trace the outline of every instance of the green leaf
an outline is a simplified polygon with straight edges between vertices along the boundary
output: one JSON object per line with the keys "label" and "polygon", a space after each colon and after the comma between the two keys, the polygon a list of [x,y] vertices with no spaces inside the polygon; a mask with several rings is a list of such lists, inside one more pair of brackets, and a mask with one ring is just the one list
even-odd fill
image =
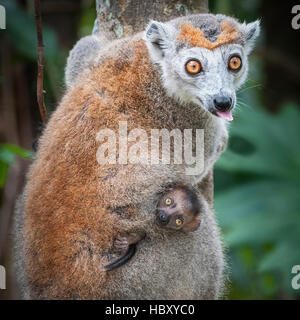
{"label": "green leaf", "polygon": [[28,159],[33,157],[33,152],[28,151],[16,145],[10,144],[1,144],[0,146],[0,150],[3,150],[7,152],[10,152],[11,154],[20,156],[21,158]]}
{"label": "green leaf", "polygon": [[300,212],[300,205],[298,187],[297,182],[290,182],[271,179],[267,180],[265,179],[238,185],[232,188],[217,194],[216,199],[215,207],[221,227],[229,227],[238,221],[242,221],[243,218],[248,219],[250,216],[257,215],[261,216],[262,212],[279,212],[279,214],[283,214],[287,212],[295,212],[295,217],[297,221],[299,219],[297,213]]}
{"label": "green leaf", "polygon": [[4,184],[5,184],[7,175],[8,169],[9,166],[5,163],[0,160],[0,188],[3,188]]}
{"label": "green leaf", "polygon": [[15,154],[10,151],[3,148],[0,148],[0,161],[4,163],[5,164],[9,165],[13,163],[15,156]]}
{"label": "green leaf", "polygon": [[[6,9],[6,28],[5,33],[10,41],[20,53],[29,59],[33,60],[37,60],[37,38],[35,22],[35,17],[29,14],[22,10],[16,5],[15,1],[3,0],[5,1],[1,1]],[[57,38],[55,33],[52,29],[48,27],[43,24],[43,37],[45,49],[44,54],[46,59],[49,58],[53,58],[57,55],[58,49],[58,43]]]}
{"label": "green leaf", "polygon": [[266,255],[264,259],[261,263],[259,267],[259,271],[262,272],[279,270],[283,270],[289,274],[293,266],[297,264],[300,264],[299,260],[300,256],[299,252],[299,248],[297,243],[292,244],[286,241],[285,241],[274,248],[270,253]]}
{"label": "green leaf", "polygon": [[[298,137],[300,136],[300,126],[297,125],[300,123],[300,113],[296,108],[291,105],[287,105],[280,114],[273,116],[261,110],[255,109],[245,109],[241,112],[239,112],[236,121],[230,130],[230,135],[243,140],[250,146],[251,152],[248,153],[244,150],[240,152],[235,148],[234,150],[228,149],[221,157],[216,164],[216,167],[234,172],[243,172],[280,177],[300,179],[300,141]],[[243,146],[245,149],[245,142]]]}

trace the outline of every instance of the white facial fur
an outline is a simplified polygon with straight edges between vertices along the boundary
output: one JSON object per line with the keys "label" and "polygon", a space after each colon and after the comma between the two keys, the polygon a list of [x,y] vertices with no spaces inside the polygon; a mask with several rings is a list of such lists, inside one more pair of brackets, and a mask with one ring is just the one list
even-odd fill
{"label": "white facial fur", "polygon": [[[165,88],[169,94],[183,102],[192,102],[203,107],[207,110],[214,109],[213,100],[215,96],[226,96],[231,98],[234,104],[236,99],[235,92],[244,82],[246,78],[248,69],[247,57],[244,53],[243,48],[239,45],[225,45],[212,50],[196,47],[188,49],[183,49],[179,50],[178,54],[172,57],[167,55],[159,62],[162,69],[162,76]],[[202,69],[200,73],[196,75],[191,75],[186,71],[185,66],[186,62],[191,59],[197,59],[201,63]],[[230,71],[228,67],[229,58],[234,55],[239,55],[242,60],[242,68],[237,72]]]}
{"label": "white facial fur", "polygon": [[[248,69],[248,61],[247,57],[251,50],[255,39],[259,33],[259,21],[248,24],[242,24],[235,22],[242,34],[243,39],[240,44],[228,44],[222,45],[212,50],[201,47],[191,47],[187,45],[179,44],[177,39],[178,29],[178,25],[174,24],[151,22],[146,30],[145,39],[152,60],[161,67],[163,84],[168,94],[183,103],[193,103],[204,108],[213,114],[217,114],[214,102],[215,97],[226,97],[232,99],[232,104],[231,111],[234,107],[236,102],[236,91],[246,80]],[[201,72],[196,75],[189,74],[186,70],[186,63],[191,59],[195,59],[199,61],[202,67]],[[231,71],[228,67],[229,59],[233,56],[240,56],[242,63],[242,67],[237,71]],[[221,16],[206,15],[211,19],[211,17],[225,17]]]}

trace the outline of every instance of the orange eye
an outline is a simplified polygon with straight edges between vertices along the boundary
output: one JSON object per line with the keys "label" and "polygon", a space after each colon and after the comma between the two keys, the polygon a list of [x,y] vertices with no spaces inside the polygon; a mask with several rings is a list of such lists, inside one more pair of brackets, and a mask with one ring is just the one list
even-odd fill
{"label": "orange eye", "polygon": [[194,60],[192,59],[188,61],[185,66],[186,70],[189,74],[194,75],[198,74],[202,69],[201,63],[197,60]]}
{"label": "orange eye", "polygon": [[229,60],[228,65],[229,69],[233,71],[237,71],[241,68],[242,64],[241,58],[238,56],[232,56]]}
{"label": "orange eye", "polygon": [[182,220],[178,218],[178,220],[177,218],[175,222],[177,226],[181,226],[183,222]]}
{"label": "orange eye", "polygon": [[169,198],[168,197],[165,201],[165,204],[169,206],[170,205],[172,204],[172,200]]}

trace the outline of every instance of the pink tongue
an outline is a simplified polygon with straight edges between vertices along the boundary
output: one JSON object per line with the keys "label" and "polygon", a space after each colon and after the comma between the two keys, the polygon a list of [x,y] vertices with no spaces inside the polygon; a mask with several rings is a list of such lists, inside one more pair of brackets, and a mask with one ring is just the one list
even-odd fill
{"label": "pink tongue", "polygon": [[232,121],[233,119],[231,111],[229,111],[231,110],[222,112],[218,111],[216,112],[218,116],[228,121]]}

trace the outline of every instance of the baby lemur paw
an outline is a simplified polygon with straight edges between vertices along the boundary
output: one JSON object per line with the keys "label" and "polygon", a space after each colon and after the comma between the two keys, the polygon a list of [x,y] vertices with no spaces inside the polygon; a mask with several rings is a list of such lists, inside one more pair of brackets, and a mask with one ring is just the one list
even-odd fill
{"label": "baby lemur paw", "polygon": [[114,243],[114,249],[117,251],[127,251],[128,247],[129,247],[129,243],[127,237],[125,236],[118,235],[115,240]]}

